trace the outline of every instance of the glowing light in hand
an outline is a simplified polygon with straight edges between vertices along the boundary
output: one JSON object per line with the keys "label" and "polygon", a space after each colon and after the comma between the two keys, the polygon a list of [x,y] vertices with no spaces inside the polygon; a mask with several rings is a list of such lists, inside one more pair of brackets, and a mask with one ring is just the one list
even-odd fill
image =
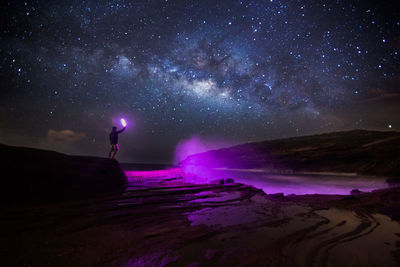
{"label": "glowing light in hand", "polygon": [[124,118],[123,118],[120,120],[123,127],[126,127],[127,124]]}

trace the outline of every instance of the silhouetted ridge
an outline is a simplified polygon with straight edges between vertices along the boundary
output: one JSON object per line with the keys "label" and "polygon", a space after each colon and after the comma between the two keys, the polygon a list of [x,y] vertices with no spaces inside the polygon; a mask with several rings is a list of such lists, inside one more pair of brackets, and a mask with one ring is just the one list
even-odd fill
{"label": "silhouetted ridge", "polygon": [[190,156],[181,163],[188,164],[204,165],[210,167],[240,168],[249,169],[265,169],[272,172],[344,172],[388,176],[400,176],[400,133],[391,131],[384,132],[361,130],[344,131],[313,135],[249,143]]}

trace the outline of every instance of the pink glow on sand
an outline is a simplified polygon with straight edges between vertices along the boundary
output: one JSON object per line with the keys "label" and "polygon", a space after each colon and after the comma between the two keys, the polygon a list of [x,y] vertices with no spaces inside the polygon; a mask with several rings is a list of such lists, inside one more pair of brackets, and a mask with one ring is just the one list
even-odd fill
{"label": "pink glow on sand", "polygon": [[127,123],[125,119],[123,118],[121,118],[120,121],[123,127],[126,127],[127,125]]}

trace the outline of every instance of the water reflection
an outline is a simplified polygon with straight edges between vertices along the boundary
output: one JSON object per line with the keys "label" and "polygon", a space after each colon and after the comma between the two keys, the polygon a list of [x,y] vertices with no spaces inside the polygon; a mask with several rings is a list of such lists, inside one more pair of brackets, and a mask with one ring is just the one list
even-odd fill
{"label": "water reflection", "polygon": [[191,175],[195,174],[202,177],[203,181],[232,178],[237,182],[247,184],[263,190],[266,193],[271,194],[275,193],[294,194],[349,194],[354,189],[367,192],[378,189],[387,188],[388,184],[385,178],[379,177],[369,177],[343,174],[341,175],[287,175],[269,174],[262,170],[210,169],[198,167],[192,168],[184,168],[184,173]]}
{"label": "water reflection", "polygon": [[136,181],[139,179],[143,182],[149,182],[153,181],[156,183],[162,180],[173,180],[177,179],[185,182],[198,184],[202,183],[217,182],[221,179],[233,178],[235,182],[247,184],[263,190],[267,194],[281,193],[288,194],[339,194],[348,195],[354,188],[366,192],[378,189],[387,188],[388,184],[385,178],[381,177],[369,177],[343,174],[339,175],[282,175],[266,173],[264,170],[249,170],[227,169],[214,169],[195,166],[186,166],[183,168],[175,168],[164,170],[140,171],[125,171],[130,181]]}

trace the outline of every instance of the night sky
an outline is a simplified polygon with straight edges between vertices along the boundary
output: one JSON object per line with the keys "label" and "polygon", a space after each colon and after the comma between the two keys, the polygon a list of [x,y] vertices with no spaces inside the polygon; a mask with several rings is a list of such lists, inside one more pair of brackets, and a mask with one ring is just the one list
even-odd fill
{"label": "night sky", "polygon": [[125,117],[129,127],[120,137],[120,151],[116,158],[124,162],[169,162],[173,160],[175,147],[180,141],[196,136],[201,139],[228,145],[253,141],[341,130],[355,129],[400,130],[400,7],[388,1],[182,1],[12,1],[2,4],[0,16],[1,23],[0,40],[0,143],[49,149],[71,154],[107,156],[109,145],[108,135],[114,120],[119,128],[118,118]]}

